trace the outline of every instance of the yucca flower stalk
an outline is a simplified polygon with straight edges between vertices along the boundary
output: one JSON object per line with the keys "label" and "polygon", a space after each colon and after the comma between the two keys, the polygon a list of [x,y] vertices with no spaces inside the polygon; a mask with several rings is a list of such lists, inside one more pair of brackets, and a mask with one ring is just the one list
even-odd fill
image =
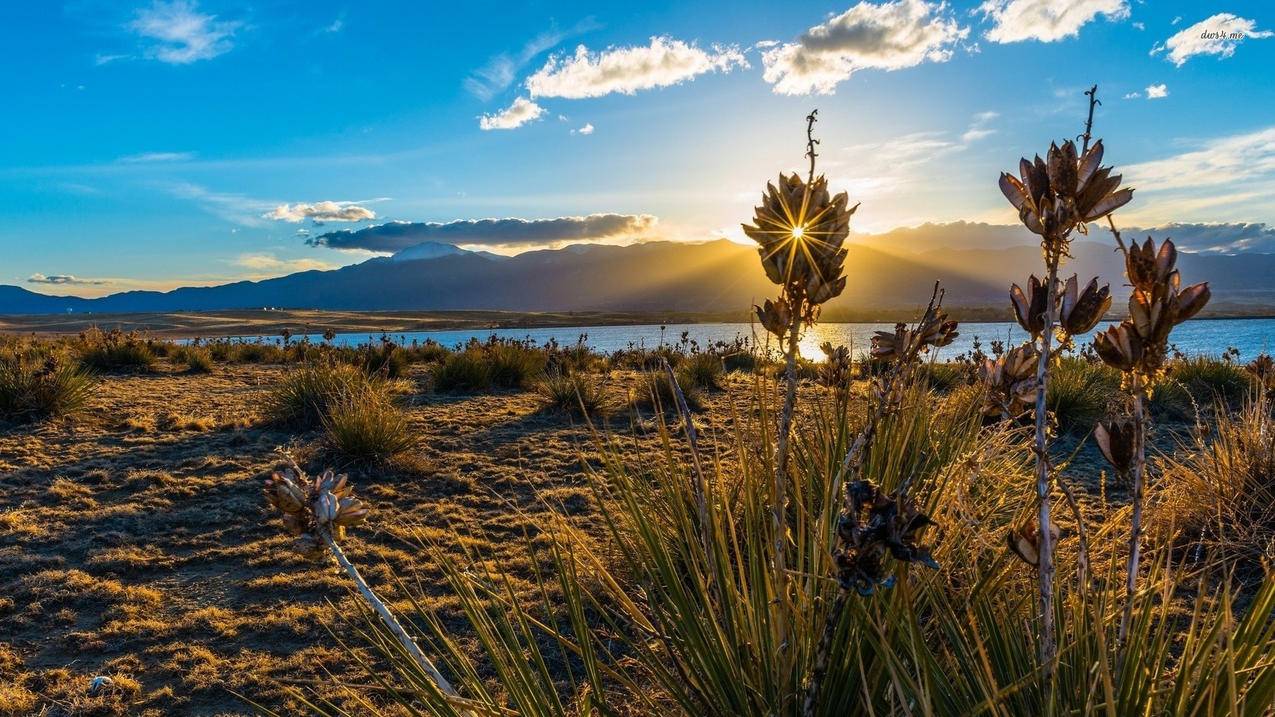
{"label": "yucca flower stalk", "polygon": [[941,307],[942,295],[937,281],[929,305],[921,318],[913,328],[899,322],[893,332],[879,331],[872,338],[871,357],[888,363],[885,374],[873,380],[871,394],[873,405],[867,422],[842,460],[831,495],[839,496],[842,501],[834,560],[839,591],[828,613],[816,653],[803,704],[803,716],[813,717],[817,711],[834,633],[851,593],[868,597],[881,588],[890,588],[894,583],[894,576],[885,574],[886,555],[904,563],[916,562],[938,570],[929,547],[917,543],[918,533],[933,522],[907,494],[907,482],[887,494],[871,481],[857,478],[863,456],[875,435],[877,427],[890,411],[899,406],[909,381],[922,356],[931,349],[948,345],[958,336],[957,323],[948,319]]}
{"label": "yucca flower stalk", "polygon": [[1158,249],[1150,236],[1140,247],[1136,241],[1126,246],[1112,220],[1110,228],[1125,259],[1126,275],[1132,288],[1129,303],[1129,318],[1097,335],[1093,344],[1095,351],[1106,364],[1120,370],[1131,401],[1131,419],[1117,419],[1097,425],[1094,436],[1105,458],[1119,474],[1129,476],[1132,484],[1132,509],[1127,570],[1127,598],[1118,637],[1122,642],[1127,634],[1139,571],[1143,496],[1146,479],[1146,404],[1151,387],[1162,374],[1172,328],[1198,313],[1211,297],[1207,282],[1181,288],[1181,278],[1176,266],[1177,251],[1171,239],[1165,239]]}
{"label": "yucca flower stalk", "polygon": [[829,193],[825,175],[815,176],[818,140],[812,135],[817,109],[807,116],[807,157],[810,162],[808,177],[804,181],[796,174],[780,174],[778,183],[770,183],[760,205],[755,208],[754,223],[741,225],[745,234],[758,242],[761,261],[768,278],[782,288],[778,300],[754,308],[763,327],[778,338],[784,351],[786,392],[777,438],[772,504],[774,534],[775,568],[777,574],[783,574],[786,545],[786,489],[792,422],[797,400],[797,361],[801,328],[814,324],[822,304],[843,293],[846,281],[842,274],[846,253],[843,244],[848,234],[850,219],[858,205],[850,208],[845,191],[834,196]]}
{"label": "yucca flower stalk", "polygon": [[[1030,231],[1040,236],[1045,272],[1044,280],[1033,278],[1030,295],[1015,285],[1010,292],[1018,319],[1037,343],[1039,352],[1036,371],[1035,422],[1036,483],[1039,551],[1038,565],[1041,621],[1040,659],[1046,674],[1052,673],[1056,656],[1054,621],[1054,569],[1050,494],[1051,472],[1048,451],[1049,440],[1046,404],[1049,370],[1055,351],[1053,341],[1056,329],[1068,334],[1088,323],[1088,329],[1101,318],[1099,290],[1087,292],[1086,306],[1090,307],[1067,326],[1059,326],[1059,293],[1058,270],[1069,249],[1073,231],[1086,232],[1086,224],[1106,216],[1132,199],[1132,188],[1119,189],[1121,175],[1112,175],[1112,167],[1101,167],[1104,148],[1101,139],[1090,148],[1088,142],[1096,96],[1090,91],[1090,119],[1086,126],[1085,143],[1079,153],[1071,140],[1051,145],[1045,158],[1021,159],[1018,177],[1002,172],[999,183],[1002,192],[1019,213],[1020,219]],[[1079,310],[1079,291],[1070,304]]]}
{"label": "yucca flower stalk", "polygon": [[340,547],[339,541],[344,538],[347,529],[365,522],[370,511],[355,495],[346,475],[337,475],[329,469],[317,476],[307,476],[290,453],[284,452],[283,456],[289,465],[287,469],[275,472],[265,481],[264,494],[270,505],[280,513],[285,531],[297,537],[296,548],[304,555],[313,559],[320,559],[329,554],[354,583],[360,596],[370,605],[407,654],[433,682],[443,696],[461,703],[465,701],[421,650],[385,603],[378,597]]}

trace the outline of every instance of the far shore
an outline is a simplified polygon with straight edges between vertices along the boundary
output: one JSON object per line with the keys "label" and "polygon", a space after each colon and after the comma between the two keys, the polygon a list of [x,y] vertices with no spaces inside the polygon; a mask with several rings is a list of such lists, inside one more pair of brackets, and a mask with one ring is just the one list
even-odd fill
{"label": "far shore", "polygon": [[[280,309],[193,312],[14,315],[0,315],[0,333],[52,336],[76,334],[93,327],[143,332],[157,337],[176,338],[278,335],[286,330],[294,335],[321,334],[329,330],[338,333],[399,333],[425,331],[568,327],[750,322],[750,312],[592,311],[568,312],[461,311],[333,311]],[[821,316],[822,323],[886,323],[914,320],[922,306],[873,309],[830,309]],[[997,322],[1014,320],[1007,307],[955,307],[947,308],[952,319],[964,322]],[[1275,318],[1275,307],[1222,304],[1201,319]]]}

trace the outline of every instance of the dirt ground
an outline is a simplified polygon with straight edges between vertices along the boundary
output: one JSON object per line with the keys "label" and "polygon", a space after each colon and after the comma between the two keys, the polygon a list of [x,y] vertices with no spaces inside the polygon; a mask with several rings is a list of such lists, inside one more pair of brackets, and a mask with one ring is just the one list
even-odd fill
{"label": "dirt ground", "polygon": [[[329,566],[314,566],[295,553],[262,499],[261,482],[281,462],[275,448],[289,445],[310,470],[328,464],[314,433],[295,434],[260,423],[254,406],[284,368],[276,366],[218,366],[210,375],[185,374],[163,363],[155,374],[104,376],[89,408],[73,421],[0,430],[0,714],[203,715],[247,714],[251,707],[239,694],[290,713],[295,707],[279,684],[306,686],[326,680],[367,681],[327,631],[342,628],[333,612],[353,612],[347,579]],[[420,447],[387,469],[350,469],[352,481],[374,510],[373,521],[354,530],[344,547],[375,588],[407,613],[409,605],[391,581],[391,571],[438,586],[436,607],[446,608],[449,599],[431,557],[407,539],[413,526],[442,545],[456,546],[460,533],[485,535],[482,551],[516,572],[528,563],[520,538],[541,528],[546,504],[587,522],[592,499],[584,482],[581,462],[594,453],[587,429],[564,416],[543,413],[535,393],[521,392],[453,397],[419,392],[405,397]],[[658,438],[623,414],[611,419],[640,446],[653,447]],[[90,698],[87,687],[95,676],[108,676],[114,683]]]}

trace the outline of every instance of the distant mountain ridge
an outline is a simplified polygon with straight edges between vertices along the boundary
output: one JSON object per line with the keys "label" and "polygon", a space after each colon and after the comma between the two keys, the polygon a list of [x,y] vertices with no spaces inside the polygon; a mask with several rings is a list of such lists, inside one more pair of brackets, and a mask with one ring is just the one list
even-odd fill
{"label": "distant mountain ridge", "polygon": [[[622,246],[580,245],[498,258],[445,245],[412,247],[392,257],[380,257],[335,270],[313,270],[260,281],[243,281],[212,287],[185,287],[166,292],[130,291],[94,299],[48,296],[13,286],[0,286],[0,313],[14,314],[159,312],[242,309],[266,307],[341,310],[657,311],[712,312],[742,311],[777,292],[762,273],[755,248],[720,240],[697,244],[661,241]],[[1032,243],[977,249],[964,240],[959,248],[934,248],[921,242],[880,241],[848,245],[846,292],[826,307],[881,308],[910,307],[924,302],[935,279],[947,288],[947,304],[955,306],[998,306],[1004,304],[1008,286],[1040,270],[1040,249]],[[1183,254],[1178,264],[1188,282],[1210,280],[1217,301],[1275,304],[1275,254]],[[1122,264],[1109,243],[1074,241],[1065,274],[1098,275],[1112,284],[1114,294],[1123,294]]]}

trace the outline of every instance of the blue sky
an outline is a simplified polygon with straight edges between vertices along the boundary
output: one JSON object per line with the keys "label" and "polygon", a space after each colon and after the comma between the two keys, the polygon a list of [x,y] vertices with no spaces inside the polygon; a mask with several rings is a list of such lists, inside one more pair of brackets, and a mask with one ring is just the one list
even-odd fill
{"label": "blue sky", "polygon": [[[766,180],[804,165],[804,115],[819,108],[820,168],[863,205],[854,224],[859,231],[963,220],[1010,224],[1014,217],[996,188],[997,172],[1082,129],[1086,86],[1100,84],[1096,131],[1139,194],[1119,218],[1128,225],[1213,224],[1206,250],[1275,251],[1275,8],[1264,2],[1197,3],[1124,0],[995,0],[941,4],[915,0],[873,3],[648,2],[644,3],[290,3],[263,1],[79,2],[6,4],[0,11],[0,78],[7,88],[0,132],[0,281],[43,292],[87,295],[270,276],[361,261],[389,243],[365,228],[395,221],[422,222],[419,235],[509,253],[578,241],[737,239]],[[1216,27],[1223,40],[1200,37]]]}

